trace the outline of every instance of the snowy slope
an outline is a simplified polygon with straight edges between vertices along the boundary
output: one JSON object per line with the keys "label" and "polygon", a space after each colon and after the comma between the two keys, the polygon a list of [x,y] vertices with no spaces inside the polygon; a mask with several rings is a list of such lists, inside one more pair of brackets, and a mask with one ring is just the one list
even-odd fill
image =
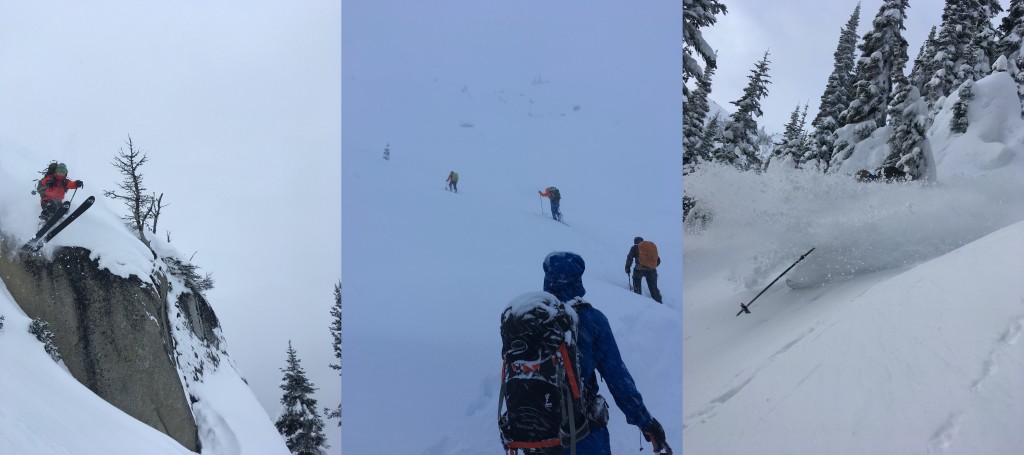
{"label": "snowy slope", "polygon": [[[684,356],[684,449],[693,454],[876,453],[1024,454],[1024,439],[1017,430],[1024,422],[1024,354],[1019,339],[1024,323],[1024,284],[1018,279],[1024,264],[1019,253],[1024,245],[1024,145],[1015,88],[998,74],[977,82],[967,134],[952,135],[944,125],[945,109],[928,132],[939,168],[937,184],[860,184],[846,174],[824,175],[784,169],[754,176],[711,166],[686,178],[687,191],[702,201],[714,217],[704,230],[694,226],[684,237]],[[754,303],[752,314],[736,317],[740,302],[747,302],[810,247],[817,249],[788,276],[809,277],[827,266],[843,272],[817,287],[791,289],[780,280]],[[852,158],[866,164],[882,150],[860,147]]]}
{"label": "snowy slope", "polygon": [[[121,412],[98,397],[53,363],[39,347],[30,345],[21,334],[28,323],[27,318],[6,290],[1,280],[0,312],[8,321],[0,338],[0,350],[6,351],[2,358],[26,366],[0,369],[0,389],[18,400],[10,402],[5,399],[0,411],[0,419],[18,421],[17,425],[0,425],[0,453],[79,454],[140,453],[139,447],[146,447],[145,453],[190,453],[172,440]],[[213,349],[196,339],[174,306],[168,304],[168,317],[175,329],[180,378],[191,377],[194,369],[202,370],[202,381],[182,380],[185,391],[199,399],[192,409],[205,455],[238,455],[252,453],[287,453],[287,449],[269,417],[239,374],[223,343],[216,355],[220,358],[219,366],[213,366],[206,353]],[[97,197],[95,205],[40,251],[48,257],[58,246],[79,246],[90,250],[92,259],[97,259],[100,267],[122,277],[136,275],[149,282],[149,274],[163,266],[127,229],[100,190],[88,185],[74,195],[73,208],[90,195]],[[41,163],[47,163],[39,154],[0,143],[0,156],[4,157],[0,171],[0,231],[22,242],[34,235],[38,212],[37,198],[28,193],[34,185],[27,176],[36,176]],[[161,257],[183,257],[173,246],[156,236],[151,243]],[[170,298],[173,302],[184,287],[180,280],[170,277],[174,291]],[[44,403],[26,397],[53,397]],[[178,447],[159,451],[168,444],[164,439]],[[67,419],[53,417],[67,412]],[[31,354],[38,348],[41,355]]]}
{"label": "snowy slope", "polygon": [[[473,454],[500,452],[496,414],[500,367],[499,316],[514,296],[542,289],[544,256],[555,250],[572,250],[586,259],[585,297],[609,317],[622,354],[651,413],[665,425],[670,446],[681,446],[681,263],[681,236],[678,137],[667,124],[678,124],[678,104],[663,103],[651,114],[646,93],[630,102],[582,93],[564,79],[532,86],[527,78],[518,86],[469,86],[477,96],[467,97],[456,84],[428,81],[420,96],[430,96],[433,102],[402,106],[404,99],[380,93],[380,112],[401,112],[418,120],[375,123],[356,115],[345,137],[343,159],[344,363],[343,368],[344,453]],[[623,270],[627,251],[638,234],[657,243],[663,262],[659,282],[665,305],[629,292]],[[638,450],[641,435],[612,407],[612,450],[618,454]],[[550,185],[559,187],[567,226],[554,222],[536,192]],[[460,173],[459,194],[446,192],[444,179],[452,169]],[[386,142],[391,144],[391,161],[381,159]]]}
{"label": "snowy slope", "polygon": [[4,316],[3,327],[0,331],[0,358],[4,359],[4,366],[0,371],[0,388],[3,392],[3,404],[0,408],[0,453],[7,454],[155,454],[192,454],[170,437],[130,417],[103,400],[79,383],[49,357],[34,336],[27,332],[31,321],[16,304],[4,284],[0,281],[0,315]]}

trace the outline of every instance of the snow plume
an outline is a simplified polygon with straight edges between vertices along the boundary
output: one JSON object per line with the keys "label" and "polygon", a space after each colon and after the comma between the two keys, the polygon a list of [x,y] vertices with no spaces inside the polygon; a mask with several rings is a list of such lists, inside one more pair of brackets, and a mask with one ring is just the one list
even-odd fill
{"label": "snow plume", "polygon": [[[799,453],[1024,454],[1024,438],[1017,429],[1024,420],[1024,352],[1019,348],[1024,326],[1024,283],[1018,278],[1024,267],[1024,170],[1022,128],[1015,85],[1006,72],[976,81],[967,111],[968,127],[964,134],[949,132],[956,93],[944,101],[927,135],[936,161],[936,182],[861,183],[849,175],[858,169],[873,170],[887,156],[890,127],[879,128],[858,145],[840,169],[831,174],[774,167],[762,174],[738,172],[728,166],[705,166],[685,177],[686,192],[698,201],[684,238],[684,453],[752,453],[778,455]],[[811,248],[816,249],[770,289],[760,291]],[[751,313],[736,317],[742,302],[750,305]]]}
{"label": "snow plume", "polygon": [[698,206],[712,216],[710,223],[701,232],[689,231],[684,254],[692,248],[721,247],[742,254],[746,259],[735,262],[729,275],[741,289],[750,289],[764,285],[810,247],[819,247],[816,255],[831,254],[842,256],[852,271],[865,272],[907,265],[943,254],[981,237],[988,233],[1024,218],[1024,199],[1007,197],[1011,194],[1024,194],[1024,182],[1012,174],[1003,173],[981,177],[949,179],[940,185],[862,183],[845,174],[822,174],[814,171],[780,168],[761,174],[737,172],[729,166],[705,165],[702,170],[686,177],[687,193],[699,201]]}

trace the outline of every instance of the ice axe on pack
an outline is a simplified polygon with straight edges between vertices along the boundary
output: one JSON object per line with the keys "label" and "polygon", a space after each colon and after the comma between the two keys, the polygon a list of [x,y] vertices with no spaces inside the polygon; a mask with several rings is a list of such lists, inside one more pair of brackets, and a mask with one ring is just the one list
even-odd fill
{"label": "ice axe on pack", "polygon": [[753,305],[754,301],[766,291],[776,282],[790,270],[794,267],[814,250],[813,246],[809,251],[800,256],[798,260],[791,265],[770,283],[748,303],[746,304],[741,303],[741,310],[736,315],[737,317],[744,313],[750,314],[749,307]]}

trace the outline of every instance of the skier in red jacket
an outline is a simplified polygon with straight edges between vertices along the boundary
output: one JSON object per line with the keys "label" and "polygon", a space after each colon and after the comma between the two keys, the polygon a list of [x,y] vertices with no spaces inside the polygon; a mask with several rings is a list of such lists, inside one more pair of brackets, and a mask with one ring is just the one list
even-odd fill
{"label": "skier in red jacket", "polygon": [[47,220],[55,213],[62,202],[67,190],[72,189],[83,188],[85,183],[81,180],[69,180],[67,177],[67,166],[63,163],[51,163],[46,173],[43,178],[39,180],[36,190],[40,197],[40,203],[42,211],[39,218],[43,220]]}

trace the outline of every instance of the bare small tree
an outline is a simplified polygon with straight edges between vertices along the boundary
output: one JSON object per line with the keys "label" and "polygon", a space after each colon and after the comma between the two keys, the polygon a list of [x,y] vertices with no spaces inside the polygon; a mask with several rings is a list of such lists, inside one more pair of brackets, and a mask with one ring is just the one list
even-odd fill
{"label": "bare small tree", "polygon": [[[153,219],[151,232],[155,235],[157,234],[157,225],[159,217],[163,208],[168,206],[171,204],[162,204],[163,192],[157,197],[155,192],[151,197],[151,199],[153,201],[152,208],[152,219]],[[168,232],[168,243],[170,243],[170,237]]]}
{"label": "bare small tree", "polygon": [[128,150],[120,149],[113,163],[124,178],[117,186],[122,192],[110,191],[104,191],[104,195],[113,199],[122,201],[128,208],[129,214],[122,217],[131,229],[137,232],[140,239],[148,245],[145,233],[146,228],[152,218],[153,233],[156,234],[156,226],[158,217],[162,208],[167,206],[161,204],[163,193],[159,196],[146,194],[147,189],[144,185],[141,168],[148,160],[147,154],[134,147],[130,134],[126,142]]}

